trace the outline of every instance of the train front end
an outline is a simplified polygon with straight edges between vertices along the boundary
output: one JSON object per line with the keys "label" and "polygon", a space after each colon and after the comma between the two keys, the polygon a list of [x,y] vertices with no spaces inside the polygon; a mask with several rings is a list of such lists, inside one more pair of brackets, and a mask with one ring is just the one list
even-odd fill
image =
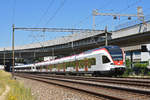
{"label": "train front end", "polygon": [[107,49],[111,59],[111,62],[109,68],[110,66],[110,74],[115,76],[120,75],[122,75],[124,72],[126,67],[125,66],[125,55],[123,50],[117,46],[109,46],[105,48]]}

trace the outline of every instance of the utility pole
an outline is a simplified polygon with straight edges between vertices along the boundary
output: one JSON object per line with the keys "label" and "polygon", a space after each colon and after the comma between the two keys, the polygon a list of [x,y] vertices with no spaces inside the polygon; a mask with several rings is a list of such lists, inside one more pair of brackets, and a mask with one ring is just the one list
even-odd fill
{"label": "utility pole", "polygon": [[34,51],[34,58],[36,58],[36,53]]}
{"label": "utility pole", "polygon": [[75,53],[74,48],[74,44],[72,40],[71,45],[73,52],[74,55]]}
{"label": "utility pole", "polygon": [[[143,22],[144,25],[145,23],[144,16],[143,11],[142,7],[137,7],[137,11],[138,19]],[[143,16],[139,16],[142,15],[143,15]]]}
{"label": "utility pole", "polygon": [[54,60],[55,59],[54,56],[54,48],[52,48],[52,59]]}
{"label": "utility pole", "polygon": [[4,62],[3,63],[5,68],[5,47],[4,49],[4,59],[3,57],[4,61],[3,59]]}
{"label": "utility pole", "polygon": [[95,30],[95,21],[94,10],[93,11],[93,30]]}
{"label": "utility pole", "polygon": [[108,36],[107,31],[107,25],[105,28],[105,46],[108,46],[108,43],[107,34]]}
{"label": "utility pole", "polygon": [[15,62],[15,58],[14,45],[14,37],[15,25],[13,23],[12,30],[12,78],[14,78],[14,68]]}

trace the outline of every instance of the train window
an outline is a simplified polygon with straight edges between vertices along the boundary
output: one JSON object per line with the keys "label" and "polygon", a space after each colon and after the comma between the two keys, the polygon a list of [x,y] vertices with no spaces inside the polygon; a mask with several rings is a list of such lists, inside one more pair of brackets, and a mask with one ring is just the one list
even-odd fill
{"label": "train window", "polygon": [[119,48],[107,48],[109,52],[112,57],[113,60],[115,61],[119,60],[123,60],[122,50]]}
{"label": "train window", "polygon": [[102,56],[102,62],[105,63],[109,63],[110,61],[108,57],[106,56]]}

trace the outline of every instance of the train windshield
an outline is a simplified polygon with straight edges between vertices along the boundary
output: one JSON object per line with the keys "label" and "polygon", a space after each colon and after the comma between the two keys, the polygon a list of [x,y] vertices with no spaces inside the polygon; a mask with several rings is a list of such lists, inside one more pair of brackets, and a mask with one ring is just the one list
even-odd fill
{"label": "train windshield", "polygon": [[118,47],[114,48],[107,48],[109,52],[112,57],[112,58],[114,61],[118,61],[119,59],[119,61],[122,60],[123,60],[122,50]]}

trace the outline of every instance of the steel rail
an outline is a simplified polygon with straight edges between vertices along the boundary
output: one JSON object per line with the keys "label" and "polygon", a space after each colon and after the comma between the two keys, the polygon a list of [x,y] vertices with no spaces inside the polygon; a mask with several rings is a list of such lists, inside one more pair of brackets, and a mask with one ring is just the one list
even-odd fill
{"label": "steel rail", "polygon": [[42,82],[55,85],[67,88],[75,90],[82,92],[83,92],[93,95],[97,97],[101,97],[112,100],[124,100],[121,98],[117,97],[104,94],[98,93],[99,92],[89,91],[85,89],[81,89],[76,87],[74,87],[68,85],[64,85],[60,83],[58,83],[52,82],[48,80],[45,78],[43,80],[43,78],[31,76],[29,78],[26,74],[26,76],[24,75],[20,75],[14,74],[17,76],[30,79]]}
{"label": "steel rail", "polygon": [[100,84],[96,84],[92,83],[94,84],[90,83],[90,84],[86,81],[87,82],[75,81],[63,79],[62,79],[54,78],[56,79],[52,78],[43,76],[32,75],[26,74],[25,75],[33,76],[37,78],[41,78],[49,80],[55,80],[67,82],[76,83],[85,85],[92,86],[100,87],[113,89],[126,91],[134,93],[142,94],[146,95],[150,95],[150,90],[148,91],[149,90],[145,90],[139,89],[131,88],[125,87],[127,88],[123,87],[117,86],[108,85]]}
{"label": "steel rail", "polygon": [[99,78],[87,77],[72,77],[68,76],[70,77],[62,76],[51,76],[47,74],[39,74],[42,76],[52,77],[56,77],[61,78],[59,77],[70,79],[79,80],[92,81],[99,82],[110,83],[119,84],[130,85],[137,86],[150,87],[150,81],[145,81],[147,80],[143,81],[145,80],[136,80],[126,79],[128,80],[124,79],[110,78],[102,78],[104,77]]}

